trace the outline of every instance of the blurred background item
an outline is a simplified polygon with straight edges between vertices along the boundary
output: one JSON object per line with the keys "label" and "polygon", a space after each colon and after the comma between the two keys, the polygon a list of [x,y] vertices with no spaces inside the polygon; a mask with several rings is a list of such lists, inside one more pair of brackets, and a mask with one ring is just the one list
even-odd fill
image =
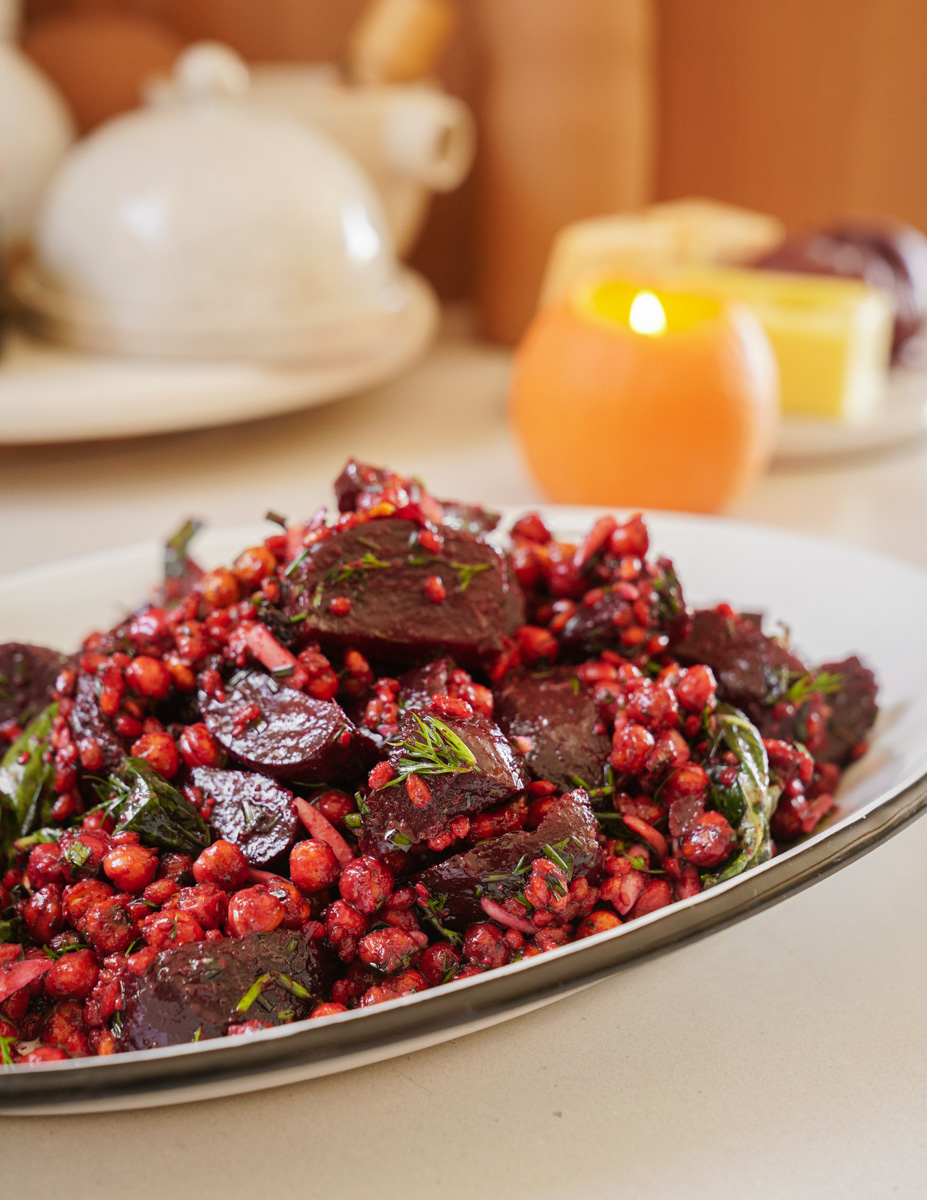
{"label": "blurred background item", "polygon": [[379,192],[399,255],[406,258],[421,232],[433,192],[444,193],[457,189],[470,171],[476,148],[475,122],[467,105],[427,82],[357,86],[347,85],[333,65],[259,64],[252,68],[252,100],[262,107],[295,117],[333,138],[359,162]]}
{"label": "blurred background item", "polygon": [[456,10],[451,0],[372,0],[353,28],[347,47],[345,67],[348,78],[361,84],[381,84],[409,82],[427,77],[431,74],[438,59],[446,47],[457,21]]}
{"label": "blurred background item", "polygon": [[0,245],[8,257],[17,255],[30,235],[41,197],[55,168],[74,139],[74,125],[64,100],[52,82],[21,52],[15,41],[19,26],[19,0],[0,0]]}
{"label": "blurred background item", "polygon": [[[424,276],[470,329],[504,345],[516,345],[539,308],[571,311],[571,289],[586,277],[647,281],[752,308],[778,359],[783,414],[778,441],[793,453],[898,442],[923,428],[925,342],[921,330],[927,286],[927,163],[916,144],[917,117],[927,99],[927,53],[917,0],[887,0],[875,11],[862,0],[767,0],[746,7],[731,0],[504,0],[261,0],[24,0],[23,47],[65,93],[85,136],[47,190],[34,262],[16,270],[17,293],[43,337],[95,352],[301,366],[354,353],[373,361],[404,311],[411,314],[403,363],[424,345],[436,311]],[[227,46],[248,66],[250,88],[195,96],[194,75],[171,74],[180,49],[204,40]],[[271,140],[298,137],[314,154],[313,187],[294,184],[294,155],[270,153]],[[365,265],[341,251],[350,241],[354,195],[379,248]],[[191,149],[210,121],[226,131],[200,153]],[[174,181],[173,200],[151,200],[153,176]],[[142,148],[162,122],[172,135]],[[15,332],[4,365],[18,362]]]}
{"label": "blurred background item", "polygon": [[14,292],[45,337],[93,352],[187,359],[240,359],[285,363],[328,362],[374,355],[409,318],[410,297],[405,274],[399,269],[386,219],[372,185],[350,156],[312,126],[248,102],[249,71],[240,58],[227,47],[206,43],[187,48],[178,58],[171,87],[155,94],[156,103],[106,122],[71,151],[51,183],[36,232],[36,262],[13,275]]}
{"label": "blurred background item", "polygon": [[652,0],[586,0],[581,4],[552,0],[476,0],[485,59],[482,101],[481,215],[478,229],[479,295],[483,327],[488,336],[511,343],[524,328],[534,308],[550,244],[561,226],[582,216],[636,208],[650,198],[654,177],[656,140],[655,7]]}
{"label": "blurred background item", "polygon": [[857,279],[880,289],[888,296],[893,312],[892,354],[896,361],[902,360],[905,348],[920,332],[927,310],[927,239],[919,230],[900,222],[883,219],[875,222],[848,223],[791,238],[758,258],[755,265],[775,270]]}
{"label": "blurred background item", "polygon": [[[436,199],[411,260],[432,281],[443,299],[474,302],[484,332],[513,344],[528,323],[554,236],[562,226],[587,218],[635,210],[652,202],[700,195],[773,216],[791,232],[829,228],[842,213],[887,214],[917,228],[927,228],[927,161],[917,141],[927,97],[927,52],[921,0],[816,0],[765,0],[748,6],[731,0],[529,0],[454,0],[456,22],[451,29],[449,0],[437,0],[449,27],[429,42],[421,30],[438,27],[437,8],[414,0],[396,0],[396,6],[349,0],[124,0],[103,15],[144,18],[180,42],[209,39],[228,43],[250,64],[344,64],[391,10],[391,28],[429,48],[417,65],[476,112],[481,139],[475,170],[464,186]],[[48,21],[87,12],[79,0],[24,0],[26,44]]]}
{"label": "blurred background item", "polygon": [[66,11],[38,20],[24,32],[23,49],[55,83],[68,102],[81,133],[87,133],[105,121],[137,105],[145,79],[154,72],[170,70],[184,43],[184,39],[129,0],[71,0]]}
{"label": "blurred background item", "polygon": [[771,458],[779,412],[778,372],[772,348],[755,316],[742,306],[685,280],[605,277],[585,277],[535,317],[516,354],[511,387],[511,417],[530,468],[546,495],[557,502],[714,512],[730,505],[754,482]]}

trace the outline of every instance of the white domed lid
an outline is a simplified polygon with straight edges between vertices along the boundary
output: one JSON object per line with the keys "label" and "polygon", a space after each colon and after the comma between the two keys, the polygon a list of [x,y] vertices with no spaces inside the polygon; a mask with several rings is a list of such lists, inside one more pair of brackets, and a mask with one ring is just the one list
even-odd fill
{"label": "white domed lid", "polygon": [[329,358],[379,345],[405,301],[393,247],[378,197],[360,168],[335,144],[300,123],[245,103],[249,82],[247,66],[225,47],[206,43],[188,49],[179,57],[165,101],[114,119],[70,151],[50,187],[37,229],[37,265],[16,287],[20,297],[62,339],[96,349],[190,357]]}
{"label": "white domed lid", "polygon": [[42,196],[55,169],[75,138],[72,118],[63,99],[53,84],[15,44],[20,12],[18,0],[0,0],[0,242],[4,251],[11,251],[28,242]]}

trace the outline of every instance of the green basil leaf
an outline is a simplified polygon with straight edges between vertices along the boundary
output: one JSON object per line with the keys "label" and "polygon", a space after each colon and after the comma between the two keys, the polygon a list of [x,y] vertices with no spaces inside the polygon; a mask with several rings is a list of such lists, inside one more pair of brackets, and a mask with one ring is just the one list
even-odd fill
{"label": "green basil leaf", "polygon": [[122,780],[130,790],[120,805],[116,831],[130,830],[138,833],[143,843],[196,856],[209,844],[210,836],[206,825],[193,805],[176,789],[159,775],[142,759],[129,757],[123,769]]}
{"label": "green basil leaf", "polygon": [[770,784],[768,760],[762,736],[742,712],[730,705],[720,704],[716,711],[719,733],[726,747],[736,755],[739,764],[735,781],[730,787],[712,786],[711,802],[733,824],[738,836],[738,848],[734,858],[718,871],[702,876],[703,887],[708,887],[734,877],[768,859],[771,854],[770,823],[780,790]]}
{"label": "green basil leaf", "polygon": [[46,760],[52,724],[58,710],[57,704],[53,703],[37,716],[9,748],[0,763],[0,834],[4,853],[8,850],[10,842],[18,837],[27,835],[40,825],[48,821],[51,806],[54,801],[53,786],[55,770],[54,763]]}

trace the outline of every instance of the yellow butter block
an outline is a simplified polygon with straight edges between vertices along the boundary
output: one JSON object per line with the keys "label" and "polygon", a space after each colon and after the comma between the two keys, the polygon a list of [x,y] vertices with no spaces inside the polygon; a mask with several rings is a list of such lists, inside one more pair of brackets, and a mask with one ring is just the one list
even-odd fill
{"label": "yellow butter block", "polygon": [[885,393],[893,327],[893,310],[889,298],[881,291],[854,280],[742,268],[687,267],[671,272],[675,284],[744,303],[753,311],[768,336],[778,361],[783,411],[791,414],[853,422],[869,415]]}
{"label": "yellow butter block", "polygon": [[776,218],[707,199],[694,198],[655,204],[639,212],[584,220],[565,227],[556,238],[549,258],[541,295],[541,306],[556,303],[575,280],[591,273],[633,273],[670,264],[705,264],[746,262],[773,248],[784,238],[784,227]]}

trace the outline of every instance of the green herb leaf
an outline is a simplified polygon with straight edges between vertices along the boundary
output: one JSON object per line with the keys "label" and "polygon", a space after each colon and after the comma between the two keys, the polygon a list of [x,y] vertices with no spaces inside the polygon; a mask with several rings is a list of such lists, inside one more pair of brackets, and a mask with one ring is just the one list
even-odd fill
{"label": "green herb leaf", "polygon": [[720,704],[716,711],[720,739],[736,756],[739,764],[735,783],[730,787],[711,786],[711,798],[715,806],[734,826],[738,835],[738,850],[733,859],[716,873],[702,875],[703,886],[708,887],[734,877],[751,867],[766,861],[770,856],[770,821],[780,791],[770,785],[768,760],[762,736],[742,712],[730,705]]}
{"label": "green herb leaf", "polygon": [[235,1008],[238,1013],[244,1014],[257,1000],[262,994],[265,984],[271,980],[271,976],[268,972],[258,977],[252,985],[236,1004]]}
{"label": "green herb leaf", "polygon": [[165,582],[183,583],[189,572],[191,563],[187,551],[191,542],[202,526],[202,521],[190,519],[165,543],[163,557]]}
{"label": "green herb leaf", "polygon": [[475,755],[456,733],[431,713],[420,714],[414,713],[414,718],[419,728],[420,737],[413,736],[402,744],[400,757],[393,777],[385,787],[397,786],[413,774],[428,776],[465,773],[473,770],[476,764]]}
{"label": "green herb leaf", "polygon": [[0,852],[5,856],[10,844],[15,838],[25,836],[50,819],[51,806],[54,802],[53,785],[55,771],[54,762],[45,760],[49,756],[49,741],[53,722],[58,712],[58,704],[51,704],[32,721],[6,752],[0,764]]}
{"label": "green herb leaf", "polygon": [[142,759],[130,757],[123,768],[123,779],[110,781],[118,790],[121,783],[124,794],[118,804],[120,813],[115,832],[129,830],[137,832],[144,843],[197,856],[209,844],[210,838],[207,826],[195,808],[186,798],[159,775]]}
{"label": "green herb leaf", "polygon": [[7,918],[0,919],[0,943],[21,943],[25,935],[25,930],[22,921],[14,915]]}
{"label": "green herb leaf", "polygon": [[284,974],[278,974],[277,979],[281,987],[296,997],[303,1000],[312,1000],[312,995],[305,987]]}
{"label": "green herb leaf", "polygon": [[200,1040],[202,1032],[202,1028],[201,1026],[196,1029],[194,1034],[193,1041],[194,1043],[198,1043]]}
{"label": "green herb leaf", "polygon": [[446,940],[457,946],[463,946],[463,938],[456,931],[446,928],[442,923],[446,915],[446,909],[447,895],[443,893],[425,900],[419,898],[418,903],[425,910],[422,915],[422,919],[432,925],[435,930]]}
{"label": "green herb leaf", "polygon": [[823,671],[816,675],[806,674],[801,676],[792,683],[782,698],[788,702],[799,706],[815,695],[823,695],[832,694],[838,691],[843,684],[842,674]]}
{"label": "green herb leaf", "polygon": [[0,1036],[0,1063],[5,1067],[14,1065],[11,1051],[11,1047],[15,1045],[17,1040],[15,1036],[5,1037]]}
{"label": "green herb leaf", "polygon": [[475,575],[482,572],[490,569],[491,563],[475,564],[457,563],[452,561],[450,565],[456,572],[458,576],[459,591],[462,593],[466,591]]}
{"label": "green herb leaf", "polygon": [[307,558],[309,554],[309,548],[303,548],[300,552],[290,563],[284,571],[284,577],[288,578],[292,576],[294,572],[298,569]]}
{"label": "green herb leaf", "polygon": [[368,550],[359,559],[346,563],[342,567],[333,569],[327,576],[328,581],[337,584],[350,580],[356,575],[372,570],[387,569],[394,565],[390,562],[379,559],[373,552]]}

